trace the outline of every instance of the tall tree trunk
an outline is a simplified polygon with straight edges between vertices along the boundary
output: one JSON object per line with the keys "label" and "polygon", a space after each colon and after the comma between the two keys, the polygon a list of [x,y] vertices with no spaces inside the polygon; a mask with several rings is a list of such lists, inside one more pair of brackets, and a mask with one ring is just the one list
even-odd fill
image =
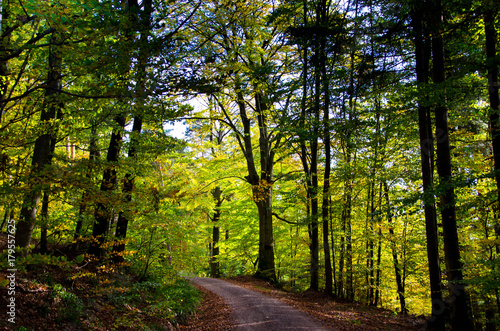
{"label": "tall tree trunk", "polygon": [[[375,232],[374,225],[376,224],[379,229],[378,238],[380,242],[380,224],[376,219],[380,218],[376,215],[377,211],[377,206],[375,202],[376,192],[376,178],[379,161],[379,155],[381,147],[380,103],[376,99],[376,108],[377,112],[376,119],[376,124],[374,142],[373,164],[371,168],[371,173],[370,177],[371,181],[371,187],[369,197],[369,208],[370,212],[368,216],[368,245],[368,260],[369,282],[367,282],[368,290],[368,304],[373,305],[377,305],[378,298],[376,298],[377,286],[376,284],[377,278],[376,274],[379,274],[379,261],[378,257],[379,255],[377,252],[377,268],[374,267],[375,261],[375,239],[377,236]],[[379,200],[378,207],[380,210],[380,191],[381,187],[379,187]],[[380,251],[380,244],[378,249]]]}
{"label": "tall tree trunk", "polygon": [[[310,138],[310,179],[311,185],[308,189],[310,190],[311,208],[311,224],[310,237],[311,241],[310,245],[311,257],[311,279],[310,288],[315,291],[318,291],[319,287],[319,233],[318,222],[319,214],[318,191],[319,187],[318,182],[318,152],[319,124],[321,89],[321,78],[319,64],[319,46],[317,46],[314,54],[315,62],[314,75],[315,73],[314,108],[313,118],[311,119],[312,127],[312,135]],[[307,155],[302,158],[307,160]]]}
{"label": "tall tree trunk", "polygon": [[274,158],[274,152],[271,145],[271,138],[267,131],[267,124],[266,113],[268,109],[266,104],[263,99],[262,95],[256,92],[255,100],[257,119],[259,130],[260,172],[260,177],[257,168],[253,152],[251,126],[251,122],[248,116],[246,106],[241,87],[240,78],[236,77],[235,87],[236,95],[236,102],[238,106],[240,118],[243,129],[243,133],[237,136],[238,142],[246,160],[248,175],[246,179],[252,187],[253,200],[257,207],[259,218],[259,249],[257,269],[255,276],[274,281],[276,280],[275,264],[274,259],[274,247],[272,209],[272,193]]}
{"label": "tall tree trunk", "polygon": [[258,270],[255,276],[262,278],[272,280],[276,280],[274,257],[274,246],[272,220],[272,189],[270,183],[263,181],[261,185],[254,185],[253,190],[254,198],[258,201],[255,201],[259,214],[259,253]]}
{"label": "tall tree trunk", "polygon": [[259,253],[258,276],[274,280],[276,280],[274,252],[274,244],[272,216],[272,191],[273,179],[274,157],[274,152],[271,145],[271,138],[268,132],[267,116],[268,106],[260,93],[256,93],[255,98],[256,109],[259,132],[260,165],[261,173],[258,185],[253,184],[253,195],[259,211]]}
{"label": "tall tree trunk", "polygon": [[[319,242],[318,219],[319,208],[318,201],[318,137],[318,130],[319,120],[321,80],[318,61],[319,51],[319,46],[315,44],[314,64],[314,107],[313,105],[314,114],[309,114],[307,102],[307,88],[309,77],[308,40],[304,37],[303,44],[303,78],[303,92],[301,106],[300,130],[304,130],[300,139],[301,153],[300,157],[303,167],[307,185],[307,200],[308,216],[310,220],[308,227],[308,231],[310,240],[309,246],[310,254],[310,289],[317,291],[319,288]],[[307,26],[307,21],[308,10],[307,1],[304,1],[303,11],[304,19],[303,26]],[[312,128],[311,132],[303,129],[308,118],[312,124]],[[309,141],[309,152],[307,147]]]}
{"label": "tall tree trunk", "polygon": [[[106,196],[110,196],[117,186],[117,169],[116,169],[122,143],[123,130],[126,122],[126,117],[123,113],[115,117],[116,126],[113,130],[108,148],[106,160],[108,164],[105,166],[107,167],[104,171],[100,188],[101,193]],[[89,248],[89,253],[97,257],[101,257],[104,252],[101,246],[102,246],[106,239],[108,233],[112,215],[110,207],[109,199],[103,199],[106,201],[98,201],[96,204],[95,215],[94,213],[95,221],[92,232],[93,240]]]}
{"label": "tall tree trunk", "polygon": [[372,167],[371,175],[369,181],[367,198],[366,219],[365,225],[366,241],[366,269],[365,273],[366,291],[366,303],[371,304],[373,296],[373,257],[374,253],[373,234],[373,226],[374,204],[374,184],[375,167]]}
{"label": "tall tree trunk", "polygon": [[352,181],[350,181],[348,191],[348,199],[346,213],[346,222],[347,228],[346,241],[347,269],[346,267],[347,277],[347,288],[346,292],[347,294],[346,298],[352,301],[354,300],[353,265],[353,261],[352,238],[352,221],[351,217],[352,203]]}
{"label": "tall tree trunk", "polygon": [[384,180],[384,193],[386,205],[387,213],[387,221],[389,226],[390,242],[391,249],[392,253],[395,276],[397,291],[400,303],[401,310],[401,314],[405,315],[409,312],[406,307],[405,296],[405,291],[404,284],[402,280],[402,273],[401,268],[398,257],[398,253],[396,247],[396,239],[394,233],[392,214],[390,207],[389,186]]}
{"label": "tall tree trunk", "polygon": [[[377,239],[378,237],[377,258],[375,280],[375,294],[373,304],[375,306],[377,306],[380,298],[381,297],[380,292],[380,285],[381,267],[381,263],[382,241],[382,227],[380,223],[381,221],[381,216],[377,216],[377,224],[378,230]],[[382,201],[382,181],[379,184],[379,204],[378,209],[381,210]]]}
{"label": "tall tree trunk", "polygon": [[[500,111],[499,109],[500,103],[498,73],[498,65],[496,45],[497,41],[497,33],[494,25],[496,14],[492,9],[488,8],[484,16],[486,44],[486,52],[487,60],[486,64],[488,71],[488,87],[490,106],[490,127],[493,150],[494,170],[497,189],[497,204],[495,214],[495,218],[496,222],[495,226],[496,238],[498,239],[500,235],[500,224],[497,223],[500,216]],[[500,294],[497,288],[495,294],[498,313],[500,316]],[[497,256],[500,252],[500,245],[496,244],[496,250]]]}
{"label": "tall tree trunk", "polygon": [[499,107],[500,103],[498,73],[498,64],[496,46],[497,41],[496,30],[494,24],[496,14],[489,8],[484,15],[485,32],[486,42],[486,55],[487,57],[486,64],[488,71],[488,87],[490,107],[490,125],[493,153],[494,166],[496,186],[497,186],[497,202],[496,211],[497,215],[500,214],[500,120]]}
{"label": "tall tree trunk", "polygon": [[[79,214],[75,230],[74,238],[76,242],[76,250],[79,246],[79,239],[82,235],[83,223],[87,209],[88,203],[91,197],[91,190],[85,188],[83,193],[81,199],[79,207]],[[92,171],[99,154],[97,147],[97,135],[96,126],[97,125],[93,124],[91,130],[91,136],[89,146],[89,154],[87,170],[86,177],[89,183],[92,182]]]}
{"label": "tall tree trunk", "polygon": [[350,133],[348,133],[347,141],[346,143],[345,158],[347,170],[346,178],[344,182],[344,191],[342,216],[343,234],[345,237],[345,251],[344,249],[345,267],[342,271],[345,276],[345,283],[344,288],[345,297],[349,300],[354,300],[353,269],[352,233],[352,207],[353,181],[352,148],[350,139]]}
{"label": "tall tree trunk", "polygon": [[47,238],[48,230],[48,223],[47,225],[49,214],[49,204],[50,188],[49,188],[43,192],[42,205],[40,216],[41,220],[41,230],[40,249],[40,253],[42,254],[46,254],[48,250],[48,242]]}
{"label": "tall tree trunk", "polygon": [[[152,9],[152,0],[145,0],[143,3],[143,10],[139,18],[140,38],[139,53],[137,69],[137,85],[136,92],[138,99],[136,102],[136,106],[133,126],[130,139],[130,145],[128,155],[128,159],[134,159],[137,152],[137,148],[139,136],[141,134],[143,121],[142,116],[143,109],[141,109],[144,105],[146,89],[145,85],[146,79],[147,62],[149,57],[148,43],[148,39],[150,35]],[[113,246],[113,258],[115,263],[124,262],[123,253],[125,249],[125,241],[129,223],[131,219],[131,213],[127,210],[132,198],[132,193],[135,180],[133,174],[127,173],[125,176],[122,190],[124,197],[124,209],[119,213],[115,233],[118,243]],[[134,7],[138,8],[137,3],[134,3]]]}
{"label": "tall tree trunk", "polygon": [[[437,224],[435,204],[433,189],[434,147],[431,125],[430,107],[424,105],[425,96],[422,96],[418,106],[419,135],[423,188],[423,196],[427,245],[427,251],[431,297],[431,304],[432,310],[429,322],[431,329],[438,331],[445,330],[445,306],[442,295],[441,282],[441,275],[439,255],[439,246],[437,232]],[[417,83],[424,84],[428,83],[428,68],[430,56],[423,38],[427,35],[424,31],[423,5],[416,5],[412,17],[412,27],[414,35]]]}
{"label": "tall tree trunk", "polygon": [[333,295],[335,295],[339,292],[337,291],[338,283],[338,277],[336,273],[337,247],[336,249],[335,243],[334,226],[333,222],[332,197],[330,193],[329,200],[330,229],[330,233],[331,249],[332,254],[331,255],[332,259],[331,260],[332,265],[333,291]]}
{"label": "tall tree trunk", "polygon": [[24,196],[21,212],[21,217],[17,225],[16,236],[16,245],[25,248],[29,247],[36,219],[38,204],[42,194],[43,188],[48,186],[47,180],[46,167],[50,165],[54,148],[53,144],[57,135],[57,125],[54,120],[61,114],[62,105],[59,100],[59,96],[62,83],[62,57],[59,48],[60,37],[58,33],[54,33],[51,37],[51,45],[49,48],[47,87],[41,113],[40,125],[43,129],[42,134],[36,139],[33,152],[30,179],[31,186],[28,189],[28,193]]}
{"label": "tall tree trunk", "polygon": [[341,247],[341,253],[339,265],[339,296],[350,300],[354,300],[353,275],[353,263],[352,240],[352,221],[351,217],[352,211],[353,179],[353,166],[352,162],[353,154],[351,138],[351,132],[347,131],[344,143],[344,159],[346,166],[346,172],[344,182],[343,199],[341,219],[342,228]]}
{"label": "tall tree trunk", "polygon": [[[10,74],[7,60],[3,61],[0,61],[0,124],[2,121],[2,117],[6,104],[4,101],[6,99],[9,83],[9,76]],[[10,0],[5,0],[0,3],[1,18],[0,23],[0,35],[4,36],[4,34],[8,29],[8,23],[10,15]],[[6,54],[6,50],[9,48],[10,42],[10,34],[9,34],[0,40],[0,57]]]}
{"label": "tall tree trunk", "polygon": [[[347,253],[347,270],[348,274],[347,285],[347,298],[350,300],[354,300],[353,267],[352,234],[352,222],[351,218],[352,208],[352,196],[354,180],[354,174],[353,170],[356,166],[352,164],[356,159],[356,153],[353,149],[352,138],[352,129],[356,118],[355,109],[356,89],[355,74],[356,48],[352,47],[349,57],[350,66],[349,71],[349,85],[347,89],[348,93],[348,117],[347,121],[348,125],[345,142],[346,147],[346,163],[348,171],[348,191],[346,212],[347,228],[347,243],[346,247]],[[355,29],[354,27],[355,34],[353,38],[356,40],[357,38],[356,32],[358,28],[357,20],[359,9],[359,1],[355,0]]]}
{"label": "tall tree trunk", "polygon": [[[109,200],[115,190],[118,183],[117,176],[117,166],[123,141],[123,133],[126,121],[127,113],[120,111],[115,117],[115,126],[113,129],[107,153],[107,164],[103,174],[100,189],[101,193],[105,196],[107,201],[97,201],[94,215],[95,221],[92,232],[93,240],[89,248],[89,253],[99,258],[103,256],[104,252],[102,246],[105,242],[109,231],[113,215]],[[138,18],[137,14],[139,7],[137,0],[122,0],[122,7],[126,13],[127,25],[123,32],[123,40],[126,44],[131,41],[138,25]],[[122,61],[118,63],[120,73],[127,75],[130,73],[131,59],[129,52],[125,51],[125,57]],[[127,177],[124,184],[125,189],[128,190],[134,183]],[[118,100],[118,107],[123,107],[126,101],[122,100]],[[119,225],[119,234],[123,233],[123,220],[121,225]]]}
{"label": "tall tree trunk", "polygon": [[331,156],[331,148],[329,115],[330,107],[329,82],[326,70],[326,56],[324,50],[324,45],[322,42],[321,63],[324,99],[323,122],[323,140],[325,151],[325,165],[323,185],[322,215],[323,229],[323,244],[325,267],[325,293],[330,296],[333,292],[333,273],[330,252],[329,238],[330,208],[330,201],[331,197],[330,192]]}
{"label": "tall tree trunk", "polygon": [[[210,246],[210,255],[211,277],[216,278],[220,277],[220,263],[218,259],[220,252],[219,244],[221,232],[221,228],[219,222],[221,218],[221,207],[225,198],[222,197],[222,190],[220,186],[216,186],[212,191],[212,196],[215,202],[215,207],[213,213],[213,217],[210,218],[213,224],[212,229],[212,238]],[[226,132],[220,128],[216,128],[214,123],[211,122],[210,142],[220,149]],[[209,101],[210,117],[211,119],[216,117],[213,111],[215,107],[212,104],[212,97]],[[211,152],[213,157],[217,157],[217,152],[215,147],[211,147]],[[228,236],[227,231],[226,234]]]}
{"label": "tall tree trunk", "polygon": [[222,190],[218,185],[212,192],[213,197],[216,203],[212,219],[213,224],[212,235],[211,259],[210,263],[211,269],[211,277],[216,278],[220,277],[220,272],[218,258],[219,252],[220,228],[219,223],[221,215],[221,208],[223,200],[222,197]]}
{"label": "tall tree trunk", "polygon": [[[122,190],[123,196],[123,201],[124,205],[122,209],[119,213],[115,231],[115,236],[118,241],[113,247],[113,259],[116,264],[124,261],[123,254],[125,247],[125,241],[129,222],[131,218],[131,214],[128,210],[128,206],[132,200],[132,193],[135,181],[133,175],[128,172],[124,177]],[[133,128],[131,133],[132,137],[131,136],[130,147],[128,153],[128,158],[133,159],[136,154],[137,137],[140,133],[142,128],[142,116],[135,116],[134,121]]]}
{"label": "tall tree trunk", "polygon": [[367,304],[372,305],[374,297],[375,278],[374,273],[374,243],[375,235],[374,228],[376,208],[375,203],[375,189],[376,175],[378,160],[379,146],[380,120],[380,115],[378,112],[377,117],[373,158],[373,162],[369,179],[367,203],[366,228],[366,249],[367,253],[366,268],[366,289],[367,287],[366,300]]}
{"label": "tall tree trunk", "polygon": [[[47,239],[48,235],[48,224],[47,224],[49,216],[49,210],[50,188],[50,183],[44,190],[43,192],[41,216],[41,232],[40,247],[40,251],[43,255],[48,252],[48,243]],[[55,151],[55,146],[57,141],[55,134],[51,139],[51,149],[48,161],[52,165],[52,161]],[[60,110],[58,112],[57,118],[60,119],[63,117]]]}
{"label": "tall tree trunk", "polygon": [[[344,268],[345,261],[346,253],[345,255],[346,227],[346,223],[347,223],[345,215],[345,202],[343,198],[343,205],[341,215],[341,231],[339,259],[339,263],[337,277],[338,278],[337,285],[337,290],[336,295],[340,298],[345,298],[344,283],[344,275],[345,277]],[[344,196],[346,189],[344,186]]]}
{"label": "tall tree trunk", "polygon": [[[448,283],[450,294],[451,321],[454,330],[474,330],[474,324],[468,298],[463,281],[463,268],[460,256],[460,251],[458,235],[453,182],[448,121],[448,110],[445,104],[436,100],[443,100],[445,95],[435,95],[436,105],[434,110],[435,114],[437,146],[436,151],[439,182],[442,188],[441,201],[441,212],[443,227],[444,246]],[[431,4],[430,25],[432,32],[433,78],[438,90],[444,90],[445,76],[445,67],[444,44],[442,33],[442,8],[440,0],[432,0]]]}

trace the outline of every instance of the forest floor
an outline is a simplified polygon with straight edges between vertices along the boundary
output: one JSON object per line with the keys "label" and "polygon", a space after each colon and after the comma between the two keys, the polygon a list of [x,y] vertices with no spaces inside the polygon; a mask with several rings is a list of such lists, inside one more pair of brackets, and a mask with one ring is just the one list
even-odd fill
{"label": "forest floor", "polygon": [[[85,256],[81,250],[74,249],[73,244],[51,244],[49,248],[50,254],[44,255],[39,253],[36,241],[34,250],[26,257],[16,256],[15,264],[8,263],[7,238],[6,234],[0,234],[0,330],[68,330],[173,330],[189,316],[193,314],[201,300],[201,294],[184,279],[175,276],[158,279],[140,279],[126,266],[118,266],[108,261],[94,262]],[[13,278],[15,285],[10,285]],[[15,268],[15,272],[8,271]]]}
{"label": "forest floor", "polygon": [[[399,315],[389,310],[353,303],[336,300],[321,293],[310,291],[296,293],[284,291],[263,280],[248,276],[241,276],[224,280],[260,293],[270,297],[276,298],[299,310],[303,311],[315,320],[319,321],[328,329],[345,331],[350,330],[392,330],[396,331],[411,330],[424,330],[425,318],[408,315]],[[198,314],[191,317],[185,324],[180,326],[180,330],[231,330],[235,323],[233,316],[229,307],[219,296],[202,288],[204,295],[204,301]]]}

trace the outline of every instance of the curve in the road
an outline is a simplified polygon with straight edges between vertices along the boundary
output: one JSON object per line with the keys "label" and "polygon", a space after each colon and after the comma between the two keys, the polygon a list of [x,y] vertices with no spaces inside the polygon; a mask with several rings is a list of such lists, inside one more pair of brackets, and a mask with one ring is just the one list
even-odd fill
{"label": "curve in the road", "polygon": [[235,330],[253,330],[266,331],[289,330],[327,330],[311,319],[304,313],[299,311],[287,304],[278,300],[261,294],[220,279],[202,278],[192,278],[193,283],[203,287],[223,298],[227,305],[231,308],[235,322]]}

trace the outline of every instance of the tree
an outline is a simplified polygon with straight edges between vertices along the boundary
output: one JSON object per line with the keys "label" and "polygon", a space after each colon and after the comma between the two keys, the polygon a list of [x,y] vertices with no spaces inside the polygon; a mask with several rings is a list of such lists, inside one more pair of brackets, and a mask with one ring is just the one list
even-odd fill
{"label": "tree", "polygon": [[[100,190],[103,194],[102,200],[97,202],[95,210],[95,222],[92,231],[92,236],[94,240],[89,248],[89,252],[99,258],[103,256],[104,252],[102,247],[106,240],[107,235],[110,229],[112,214],[109,201],[113,201],[111,196],[118,183],[118,172],[117,168],[123,141],[123,133],[126,122],[127,115],[126,108],[126,100],[122,99],[118,99],[115,103],[117,110],[114,120],[115,124],[111,136],[107,152],[106,160],[108,163],[103,173]],[[120,39],[126,44],[130,44],[135,36],[135,32],[132,28],[137,22],[137,13],[139,10],[139,6],[136,0],[124,0],[123,4],[125,8],[124,18],[126,23]],[[118,59],[119,72],[123,76],[117,78],[122,80],[123,90],[127,89],[129,84],[127,77],[130,71],[130,67],[132,60],[130,51],[125,51],[122,55],[124,59]],[[126,233],[126,222],[123,217],[117,230],[119,237],[123,238]],[[130,178],[126,178],[125,186],[126,196],[125,200],[129,198],[128,195],[132,189],[133,183]],[[136,132],[141,130],[142,124],[140,120],[134,123]],[[123,246],[119,245],[114,249],[119,252]],[[132,149],[132,157],[135,152],[134,147]]]}
{"label": "tree", "polygon": [[22,218],[18,224],[16,232],[16,245],[26,249],[30,244],[33,231],[36,219],[38,204],[44,189],[48,187],[50,179],[49,172],[54,150],[54,145],[57,138],[57,121],[62,115],[62,104],[59,98],[62,81],[62,55],[58,49],[58,45],[61,41],[61,37],[58,33],[54,33],[51,37],[51,45],[49,49],[47,86],[46,90],[40,118],[40,124],[42,128],[42,132],[35,142],[33,153],[30,180],[31,184],[28,192],[24,198],[21,213]]}
{"label": "tree", "polygon": [[498,65],[496,45],[497,43],[497,37],[496,30],[494,25],[495,21],[497,8],[491,7],[493,8],[485,8],[485,13],[483,14],[484,20],[486,55],[486,63],[488,74],[488,91],[490,107],[490,114],[489,116],[491,131],[495,176],[495,180],[497,184],[498,198],[498,207],[500,211],[500,125],[499,121],[500,119],[499,108],[500,102],[498,76]]}
{"label": "tree", "polygon": [[[147,64],[150,52],[147,43],[151,32],[152,0],[145,0],[143,3],[143,11],[140,17],[140,29],[139,49],[137,71],[137,81],[136,94],[138,95],[134,118],[134,123],[132,129],[130,146],[128,152],[128,158],[134,158],[137,153],[138,137],[141,133],[143,121],[142,108],[145,107],[146,92]],[[131,217],[130,212],[121,210],[119,214],[116,226],[115,235],[119,243],[113,246],[114,262],[123,262],[123,253],[125,249],[125,245],[124,241],[126,237],[128,225]],[[130,204],[132,198],[131,194],[134,186],[134,179],[132,174],[127,173],[124,179],[122,191],[124,195],[124,209],[127,209],[127,204]]]}
{"label": "tree", "polygon": [[[441,291],[441,276],[439,256],[439,249],[437,233],[437,225],[435,205],[433,193],[434,147],[432,132],[432,127],[430,111],[430,107],[426,105],[425,96],[419,100],[418,113],[420,145],[421,164],[423,187],[427,245],[427,254],[429,266],[430,289],[431,289],[432,312],[431,323],[433,329],[438,330],[444,330],[445,324],[444,303]],[[417,4],[414,9],[412,19],[412,25],[414,36],[416,68],[416,76],[418,84],[428,84],[428,79],[429,65],[430,55],[427,50],[429,48],[424,41],[428,35],[424,30],[424,9],[422,5]]]}
{"label": "tree", "polygon": [[[274,280],[276,276],[275,272],[273,226],[273,176],[276,152],[282,142],[281,134],[274,122],[274,104],[280,94],[277,88],[283,73],[276,71],[284,66],[278,63],[279,51],[284,45],[274,41],[277,31],[271,27],[256,24],[263,21],[269,13],[268,8],[258,3],[250,3],[244,8],[237,3],[223,7],[215,6],[216,12],[210,13],[210,24],[198,29],[204,39],[212,42],[206,53],[214,55],[216,59],[210,59],[210,67],[219,72],[219,76],[212,83],[219,84],[225,82],[220,92],[229,94],[234,102],[235,108],[229,107],[218,101],[221,111],[220,120],[232,129],[247,165],[248,175],[244,177],[251,186],[253,199],[259,214],[259,252],[257,276]],[[258,144],[258,155],[254,154],[254,144]],[[220,21],[229,18],[229,25]],[[256,133],[251,129],[256,126]]]}
{"label": "tree", "polygon": [[[460,255],[453,183],[452,178],[452,171],[448,119],[448,110],[446,106],[440,99],[443,95],[434,95],[435,104],[434,109],[436,133],[436,158],[441,192],[441,214],[443,226],[443,237],[449,292],[452,299],[451,306],[451,319],[454,329],[474,330],[474,326],[468,298],[463,281],[463,267]],[[433,80],[439,92],[444,93],[444,84],[446,80],[445,73],[445,62],[442,21],[443,12],[440,0],[433,0],[429,4],[433,10],[429,16],[429,24],[431,31],[432,47]]]}

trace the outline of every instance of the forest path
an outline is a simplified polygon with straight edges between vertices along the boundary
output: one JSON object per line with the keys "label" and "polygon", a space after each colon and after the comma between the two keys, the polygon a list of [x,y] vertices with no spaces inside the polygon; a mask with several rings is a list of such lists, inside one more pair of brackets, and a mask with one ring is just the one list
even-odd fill
{"label": "forest path", "polygon": [[328,330],[321,326],[318,322],[314,321],[304,313],[281,301],[242,287],[220,279],[204,278],[192,278],[191,281],[195,284],[205,288],[223,298],[227,305],[231,308],[235,326],[235,330],[257,330],[261,331],[294,330]]}

